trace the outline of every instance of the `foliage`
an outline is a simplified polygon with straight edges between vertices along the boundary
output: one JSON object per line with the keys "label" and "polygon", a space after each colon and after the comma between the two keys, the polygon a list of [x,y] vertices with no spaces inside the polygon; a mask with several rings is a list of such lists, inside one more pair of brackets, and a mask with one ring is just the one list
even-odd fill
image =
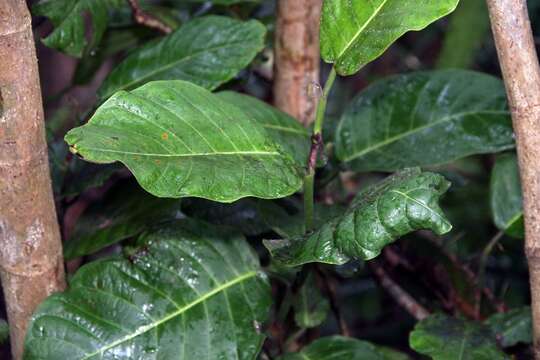
{"label": "foliage", "polygon": [[[462,2],[450,21],[440,20],[458,7],[458,0],[323,0],[319,46],[327,81],[323,89],[313,83],[305,93],[319,104],[312,130],[270,104],[271,76],[275,2],[255,0],[138,0],[146,20],[163,22],[173,31],[160,33],[136,16],[125,0],[41,0],[33,7],[33,15],[48,18],[54,28],[42,43],[79,60],[64,97],[44,90],[47,109],[49,152],[58,212],[65,240],[64,255],[70,268],[69,289],[46,299],[33,315],[26,338],[25,359],[280,359],[320,359],[405,360],[425,356],[437,360],[526,358],[530,356],[531,318],[527,297],[528,282],[521,240],[523,232],[522,201],[514,136],[503,84],[497,76],[495,57],[482,32],[471,36],[470,26],[485,9],[476,3]],[[66,105],[64,100],[86,88],[89,93]],[[463,69],[430,70],[435,66]],[[444,35],[444,50],[438,53]]]}
{"label": "foliage", "polygon": [[436,314],[418,323],[410,336],[411,347],[420,353],[431,356],[435,360],[467,360],[510,359],[502,351],[497,348],[495,338],[489,328],[480,324]]}

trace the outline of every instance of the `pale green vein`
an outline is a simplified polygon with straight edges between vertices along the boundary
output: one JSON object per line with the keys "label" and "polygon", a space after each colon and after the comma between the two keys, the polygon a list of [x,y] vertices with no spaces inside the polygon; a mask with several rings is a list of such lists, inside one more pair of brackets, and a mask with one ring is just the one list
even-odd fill
{"label": "pale green vein", "polygon": [[[369,25],[373,20],[379,13],[389,0],[384,0],[375,10],[373,13],[367,20],[364,24],[353,37],[346,45],[339,55],[338,55],[336,60],[342,57],[343,55],[352,45]],[[356,14],[352,16],[356,17]]]}
{"label": "pale green vein", "polygon": [[280,156],[282,155],[278,152],[246,151],[228,152],[197,153],[176,154],[150,153],[132,152],[119,150],[105,149],[90,147],[85,147],[81,149],[73,148],[77,152],[89,150],[92,151],[110,153],[116,153],[118,154],[129,155],[151,157],[168,157],[173,158],[184,157],[188,158],[192,157],[205,156],[240,156],[244,155],[259,156]]}

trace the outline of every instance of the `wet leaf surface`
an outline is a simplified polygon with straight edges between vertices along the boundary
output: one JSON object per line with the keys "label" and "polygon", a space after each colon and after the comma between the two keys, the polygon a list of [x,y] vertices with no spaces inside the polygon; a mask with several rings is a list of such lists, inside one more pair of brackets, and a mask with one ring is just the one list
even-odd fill
{"label": "wet leaf surface", "polygon": [[378,57],[396,40],[408,31],[415,30],[421,30],[436,20],[452,12],[460,0],[428,0],[419,5],[417,0],[326,0],[323,4],[320,39],[321,45],[321,56],[327,63],[333,63],[339,75],[352,75],[365,65]]}
{"label": "wet leaf surface", "polygon": [[71,130],[65,138],[73,151],[88,161],[100,163],[122,162],[129,168],[144,189],[156,196],[177,198],[189,196],[200,197],[221,202],[232,202],[243,197],[276,198],[288,196],[298,190],[302,183],[302,170],[261,125],[238,107],[225,101],[199,86],[183,81],[159,81],[150,83],[130,92],[118,92],[100,107],[86,125]]}
{"label": "wet leaf surface", "polygon": [[405,167],[442,164],[471,155],[498,152],[514,147],[513,131],[503,84],[499,79],[481,73],[458,70],[446,70],[442,71],[420,72],[394,76],[371,85],[351,102],[342,117],[338,126],[336,137],[336,156],[351,168],[358,171],[392,171]]}
{"label": "wet leaf surface", "polygon": [[346,213],[322,225],[315,231],[304,236],[280,240],[266,240],[265,244],[273,256],[273,260],[288,266],[296,266],[312,262],[318,262],[332,264],[343,264],[352,259],[361,259],[368,260],[377,257],[383,248],[400,237],[416,230],[429,229],[438,234],[443,234],[451,231],[451,226],[437,203],[451,184],[441,176],[415,168],[402,171],[367,189],[358,195],[356,200]]}
{"label": "wet leaf surface", "polygon": [[141,238],[141,248],[127,258],[114,258],[93,262],[81,268],[73,278],[68,291],[53,295],[42,303],[32,319],[26,340],[26,359],[114,359],[119,360],[138,359],[254,359],[265,337],[260,334],[259,327],[266,319],[270,303],[269,287],[264,276],[260,273],[258,260],[243,238],[201,223],[186,222],[148,234]]}

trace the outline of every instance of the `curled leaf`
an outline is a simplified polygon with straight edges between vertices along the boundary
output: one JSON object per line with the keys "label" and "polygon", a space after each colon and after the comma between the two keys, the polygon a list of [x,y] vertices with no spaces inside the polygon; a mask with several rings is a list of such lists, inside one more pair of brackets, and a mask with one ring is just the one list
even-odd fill
{"label": "curled leaf", "polygon": [[304,236],[281,240],[264,241],[275,261],[290,266],[297,266],[305,263],[318,262],[333,264],[342,264],[352,259],[363,259],[368,260],[377,257],[383,248],[400,237],[416,230],[429,229],[438,234],[444,234],[451,230],[451,225],[444,215],[438,204],[440,198],[450,186],[449,182],[440,175],[414,168],[400,172],[359,194],[358,198],[346,213],[324,224],[317,230]]}

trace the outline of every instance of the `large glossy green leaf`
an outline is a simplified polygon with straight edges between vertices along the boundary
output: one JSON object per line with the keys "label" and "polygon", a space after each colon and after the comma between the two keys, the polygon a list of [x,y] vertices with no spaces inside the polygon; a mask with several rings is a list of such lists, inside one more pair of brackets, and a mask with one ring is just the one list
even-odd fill
{"label": "large glossy green leaf", "polygon": [[272,138],[261,125],[252,119],[240,109],[197,85],[182,81],[155,81],[130,92],[120,91],[102,105],[86,125],[72,130],[64,137],[73,151],[89,161],[101,163],[122,162],[131,170],[144,189],[159,197],[179,197],[194,196],[222,202],[231,202],[243,197],[277,198],[287,196],[298,190],[302,183],[301,170],[292,159]]}
{"label": "large glossy green leaf", "polygon": [[499,79],[481,73],[459,70],[443,70],[445,71],[419,72],[396,76],[376,83],[357,96],[351,103],[340,120],[336,136],[336,153],[339,159],[347,163],[351,168],[361,171],[379,170],[391,171],[405,167],[439,164],[446,163],[473,154],[497,152],[514,147],[512,124],[507,108],[504,87]]}
{"label": "large glossy green leaf", "polygon": [[25,359],[55,360],[104,359],[126,360],[137,359],[255,359],[264,338],[258,328],[266,319],[270,303],[269,287],[264,276],[259,269],[258,260],[243,238],[197,223],[186,223],[148,234],[141,239],[142,247],[125,259],[116,258],[93,262],[80,269],[73,278],[66,292],[53,295],[42,303],[32,318],[25,344]]}
{"label": "large glossy green leaf", "polygon": [[319,339],[304,348],[298,353],[287,354],[279,358],[279,360],[340,360],[344,359],[351,360],[407,360],[409,356],[383,347],[377,346],[368,342],[356,339],[339,336],[333,336]]}
{"label": "large glossy green leaf", "polygon": [[494,335],[488,327],[478,323],[450,317],[440,314],[435,314],[423,320],[416,325],[414,330],[410,335],[409,341],[412,348],[419,353],[430,356],[435,360],[488,360],[511,359],[498,349]]}
{"label": "large glossy green leaf", "polygon": [[501,230],[514,237],[523,238],[524,234],[523,209],[522,206],[523,201],[516,153],[502,154],[497,159],[491,175],[490,190],[490,201],[493,218],[495,225]]}
{"label": "large glossy green leaf", "polygon": [[180,210],[180,201],[175,199],[165,199],[155,197],[145,192],[137,185],[133,186],[121,184],[121,188],[113,188],[107,195],[104,201],[97,202],[87,209],[78,220],[71,238],[64,245],[64,258],[69,259],[94,253],[108,246],[112,245],[139,234],[143,231],[164,222],[182,217]]}
{"label": "large glossy green leaf", "polygon": [[425,0],[420,3],[416,0],[325,0],[323,5],[321,23],[320,37],[322,58],[327,62],[333,63],[338,73],[342,75],[350,75],[356,73],[359,69],[379,56],[396,40],[408,31],[415,30],[421,30],[436,20],[452,12],[460,0]]}
{"label": "large glossy green leaf", "polygon": [[276,141],[289,153],[291,154],[299,165],[305,166],[309,152],[311,142],[309,132],[297,120],[285,113],[253,97],[230,91],[227,91],[216,94],[227,102],[234,104],[240,108],[253,119],[260,123],[272,137]]}
{"label": "large glossy green leaf", "polygon": [[500,343],[504,347],[511,347],[521,342],[522,343],[530,344],[532,341],[532,316],[530,306],[514,309],[506,313],[499,313],[494,315],[487,319],[485,323],[490,327]]}
{"label": "large glossy green leaf", "polygon": [[[107,27],[109,12],[113,9],[126,6],[127,2],[124,0],[42,0],[33,7],[33,14],[45,16],[49,18],[56,28],[48,37],[43,40],[44,44],[73,56],[81,57],[83,53],[96,47],[99,43]],[[91,28],[90,43],[86,39],[86,27],[84,17],[86,13],[90,14]]]}
{"label": "large glossy green leaf", "polygon": [[296,266],[311,262],[319,262],[333,264],[342,264],[352,259],[363,259],[368,260],[377,257],[383,248],[400,237],[415,230],[429,229],[439,234],[443,234],[451,230],[451,225],[445,217],[438,205],[439,198],[448,188],[450,184],[440,175],[421,171],[417,168],[402,171],[363,192],[346,213],[324,224],[317,230],[302,237],[294,237],[289,239],[264,241],[273,256],[273,260],[288,266]]}
{"label": "large glossy green leaf", "polygon": [[259,51],[263,49],[266,30],[262,24],[255,20],[244,22],[227,17],[215,16],[209,16],[196,19],[182,26],[171,34],[157,41],[152,42],[132,53],[119,65],[111,72],[102,85],[99,91],[100,98],[106,98],[119,90],[130,90],[152,80],[184,80],[192,82],[211,90],[234,77],[239,71],[248,65]]}

